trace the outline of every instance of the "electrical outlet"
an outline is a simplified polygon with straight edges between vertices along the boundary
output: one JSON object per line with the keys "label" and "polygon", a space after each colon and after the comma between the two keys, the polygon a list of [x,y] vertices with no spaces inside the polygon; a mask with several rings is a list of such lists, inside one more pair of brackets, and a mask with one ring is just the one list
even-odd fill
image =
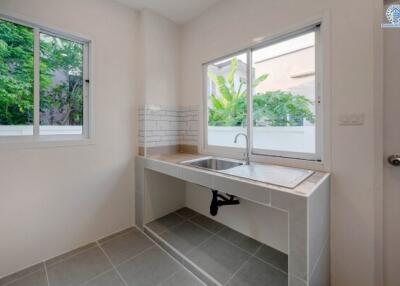
{"label": "electrical outlet", "polygon": [[342,114],[339,118],[339,125],[346,126],[359,126],[364,124],[364,113],[355,113],[351,114]]}

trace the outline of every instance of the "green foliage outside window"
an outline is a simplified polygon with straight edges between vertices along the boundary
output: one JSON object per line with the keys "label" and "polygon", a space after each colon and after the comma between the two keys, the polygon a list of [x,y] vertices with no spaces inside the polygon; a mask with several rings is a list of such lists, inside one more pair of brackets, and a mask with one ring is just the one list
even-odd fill
{"label": "green foliage outside window", "polygon": [[[83,85],[82,81],[83,67],[83,45],[51,36],[41,34],[40,39],[40,123],[48,125],[82,125],[83,119]],[[31,125],[33,120],[34,59],[34,34],[31,28],[9,22],[0,20],[0,125]]]}
{"label": "green foliage outside window", "polygon": [[33,71],[33,33],[32,29],[0,20],[0,125],[24,125],[33,123],[33,80],[34,76]]}
{"label": "green foliage outside window", "polygon": [[[314,103],[304,96],[291,94],[291,92],[279,91],[269,91],[264,93],[260,93],[253,96],[253,122],[254,126],[302,126],[305,119],[313,124],[316,118],[310,108]],[[231,64],[229,73],[225,76],[219,75],[209,72],[208,75],[215,85],[220,95],[210,94],[209,117],[209,126],[245,126],[247,113],[247,90],[246,83],[241,79],[237,88],[235,85],[235,77],[238,67],[238,62],[236,58],[232,58]],[[253,88],[255,88],[261,83],[267,79],[269,75],[262,75],[253,82]]]}
{"label": "green foliage outside window", "polygon": [[[41,124],[46,125],[82,125],[83,117],[83,45],[66,40],[42,34],[40,45],[41,58],[40,73],[40,83],[41,89],[40,96]],[[64,77],[61,81],[55,84],[53,81],[55,72]]]}

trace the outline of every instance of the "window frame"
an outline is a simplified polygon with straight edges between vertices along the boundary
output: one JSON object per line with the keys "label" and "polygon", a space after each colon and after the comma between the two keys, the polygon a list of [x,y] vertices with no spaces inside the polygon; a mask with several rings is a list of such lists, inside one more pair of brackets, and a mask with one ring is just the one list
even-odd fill
{"label": "window frame", "polygon": [[[70,145],[91,144],[90,140],[92,139],[93,133],[92,98],[93,83],[92,80],[92,40],[85,37],[79,36],[38,24],[12,16],[6,14],[0,13],[0,20],[24,26],[32,29],[34,37],[33,49],[34,57],[34,86],[33,99],[34,105],[33,128],[33,135],[4,136],[0,136],[0,147],[12,145],[11,147],[23,147],[30,146],[34,143],[43,143],[42,146],[59,146]],[[83,45],[83,115],[82,134],[58,135],[40,135],[40,46],[40,35],[41,33],[74,42]]]}
{"label": "window frame", "polygon": [[322,21],[317,21],[302,28],[293,30],[277,36],[262,41],[256,44],[231,54],[208,61],[202,65],[203,75],[203,107],[202,150],[211,153],[215,153],[234,156],[238,157],[238,153],[242,153],[246,150],[242,148],[208,145],[208,66],[213,63],[227,59],[245,53],[247,57],[247,122],[253,122],[248,118],[253,116],[253,102],[252,98],[253,90],[252,83],[253,81],[251,68],[253,63],[252,58],[253,51],[264,48],[270,45],[283,41],[311,32],[315,32],[315,114],[316,118],[315,125],[315,153],[308,153],[285,151],[259,149],[253,148],[253,124],[247,124],[247,133],[249,140],[251,156],[271,157],[302,160],[318,162],[322,162],[323,146],[323,140],[324,136],[323,131],[323,86],[322,82],[323,78],[323,69],[322,39],[321,35],[322,29]]}

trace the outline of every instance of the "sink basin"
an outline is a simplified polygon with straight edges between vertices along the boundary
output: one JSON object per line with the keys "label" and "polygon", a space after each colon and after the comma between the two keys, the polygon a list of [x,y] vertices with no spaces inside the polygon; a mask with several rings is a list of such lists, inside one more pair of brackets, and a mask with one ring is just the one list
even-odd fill
{"label": "sink basin", "polygon": [[245,165],[243,161],[214,157],[210,156],[182,162],[180,163],[189,166],[203,169],[216,171],[228,175],[248,179],[259,182],[271,184],[292,189],[294,188],[314,173],[314,171],[294,168],[262,164],[257,164]]}
{"label": "sink basin", "polygon": [[226,170],[243,165],[243,163],[239,161],[223,159],[211,157],[206,157],[208,158],[202,158],[184,162],[182,162],[183,164],[195,167],[211,170],[218,170],[216,171]]}

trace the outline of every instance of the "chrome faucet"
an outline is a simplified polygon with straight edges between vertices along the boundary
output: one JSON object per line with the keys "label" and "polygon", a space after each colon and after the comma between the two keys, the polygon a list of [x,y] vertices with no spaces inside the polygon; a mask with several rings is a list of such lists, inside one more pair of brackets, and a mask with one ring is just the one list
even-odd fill
{"label": "chrome faucet", "polygon": [[246,154],[245,152],[246,165],[250,165],[250,149],[248,136],[244,133],[238,133],[235,138],[234,141],[234,143],[238,143],[237,142],[238,137],[242,135],[243,136],[245,137],[246,141]]}

